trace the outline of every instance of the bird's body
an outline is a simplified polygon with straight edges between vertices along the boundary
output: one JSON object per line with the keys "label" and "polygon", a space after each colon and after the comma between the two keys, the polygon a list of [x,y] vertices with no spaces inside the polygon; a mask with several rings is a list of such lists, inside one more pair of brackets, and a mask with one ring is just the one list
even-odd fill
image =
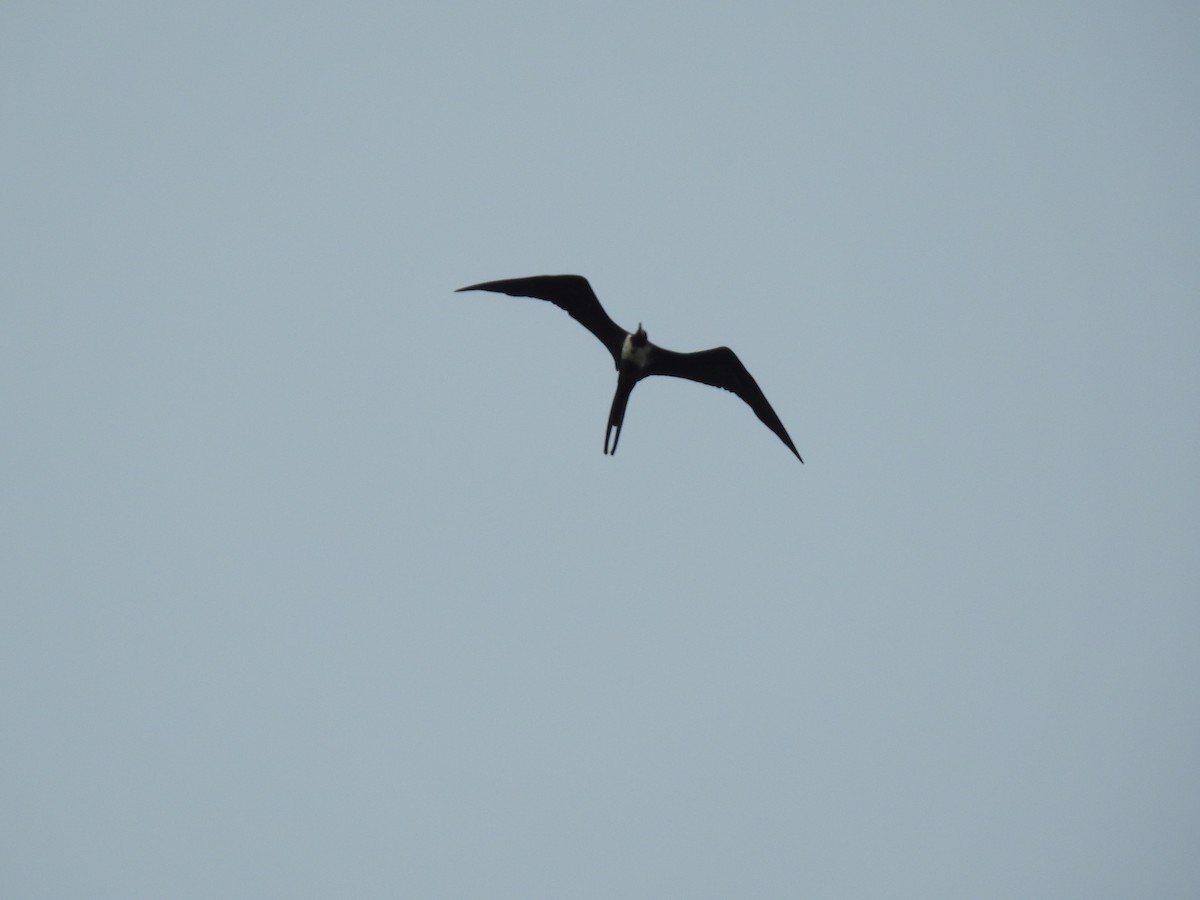
{"label": "bird's body", "polygon": [[629,332],[614,323],[604,310],[586,279],[577,275],[546,275],[479,283],[458,290],[482,290],[547,300],[562,308],[600,340],[613,357],[618,379],[605,437],[604,453],[615,453],[629,397],[638,381],[653,374],[680,377],[732,391],[749,405],[763,423],[803,462],[787,432],[755,381],[731,349],[722,347],[690,353],[678,353],[652,344],[640,324],[635,332]]}
{"label": "bird's body", "polygon": [[640,345],[634,343],[635,334],[627,334],[622,344],[621,359],[622,364],[630,364],[640,368],[646,367],[654,348],[648,341]]}

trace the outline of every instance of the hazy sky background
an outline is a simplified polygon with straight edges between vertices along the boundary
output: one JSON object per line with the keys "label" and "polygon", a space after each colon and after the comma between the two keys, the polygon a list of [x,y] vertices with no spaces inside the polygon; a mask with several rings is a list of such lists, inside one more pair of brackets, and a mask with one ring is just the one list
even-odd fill
{"label": "hazy sky background", "polygon": [[[1197,897],[1200,887],[1200,61],[1200,9],[1189,3],[604,3],[5,3],[0,10],[0,409],[3,413],[0,573],[0,894],[13,898],[247,897],[780,898]],[[672,379],[649,380],[634,393],[617,457],[600,452],[615,376],[604,348],[560,311],[538,301],[451,291],[476,281],[554,272],[586,274],[616,321],[678,351],[730,344],[757,378],[805,457],[803,467],[736,397]]]}

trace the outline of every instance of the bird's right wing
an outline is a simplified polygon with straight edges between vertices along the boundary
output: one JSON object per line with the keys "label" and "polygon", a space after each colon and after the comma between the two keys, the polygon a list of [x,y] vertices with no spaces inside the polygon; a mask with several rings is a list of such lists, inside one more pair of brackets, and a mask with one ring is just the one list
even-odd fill
{"label": "bird's right wing", "polygon": [[647,375],[662,375],[684,378],[730,391],[742,399],[758,417],[789,449],[802,462],[804,462],[782,423],[756,382],[734,352],[729,347],[719,347],[693,353],[679,353],[656,346],[647,369]]}
{"label": "bird's right wing", "polygon": [[543,275],[521,278],[493,281],[471,285],[455,291],[481,290],[504,293],[509,295],[535,298],[549,301],[565,311],[601,341],[613,356],[618,366],[626,332],[611,320],[586,279],[578,275]]}

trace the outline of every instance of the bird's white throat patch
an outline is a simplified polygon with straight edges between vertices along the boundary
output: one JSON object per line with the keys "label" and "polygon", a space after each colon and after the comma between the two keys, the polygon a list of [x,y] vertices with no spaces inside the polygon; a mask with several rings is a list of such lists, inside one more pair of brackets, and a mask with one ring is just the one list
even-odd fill
{"label": "bird's white throat patch", "polygon": [[624,340],[621,355],[623,361],[630,361],[640,368],[644,368],[647,364],[652,351],[652,347],[648,342],[640,347],[635,346],[632,341],[633,335],[627,334]]}

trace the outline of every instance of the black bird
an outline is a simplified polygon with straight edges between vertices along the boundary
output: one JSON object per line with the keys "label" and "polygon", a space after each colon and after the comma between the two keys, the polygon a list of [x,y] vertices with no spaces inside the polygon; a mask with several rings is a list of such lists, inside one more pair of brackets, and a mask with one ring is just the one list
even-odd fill
{"label": "black bird", "polygon": [[793,442],[757,384],[733,351],[726,346],[690,353],[678,353],[651,344],[640,322],[636,332],[626,332],[608,316],[587,280],[579,275],[544,275],[487,282],[461,288],[456,291],[482,290],[547,300],[564,310],[600,340],[612,355],[619,375],[606,432],[604,452],[615,454],[627,403],[636,383],[647,376],[662,375],[684,378],[730,391],[746,402],[764,424],[803,462]]}

